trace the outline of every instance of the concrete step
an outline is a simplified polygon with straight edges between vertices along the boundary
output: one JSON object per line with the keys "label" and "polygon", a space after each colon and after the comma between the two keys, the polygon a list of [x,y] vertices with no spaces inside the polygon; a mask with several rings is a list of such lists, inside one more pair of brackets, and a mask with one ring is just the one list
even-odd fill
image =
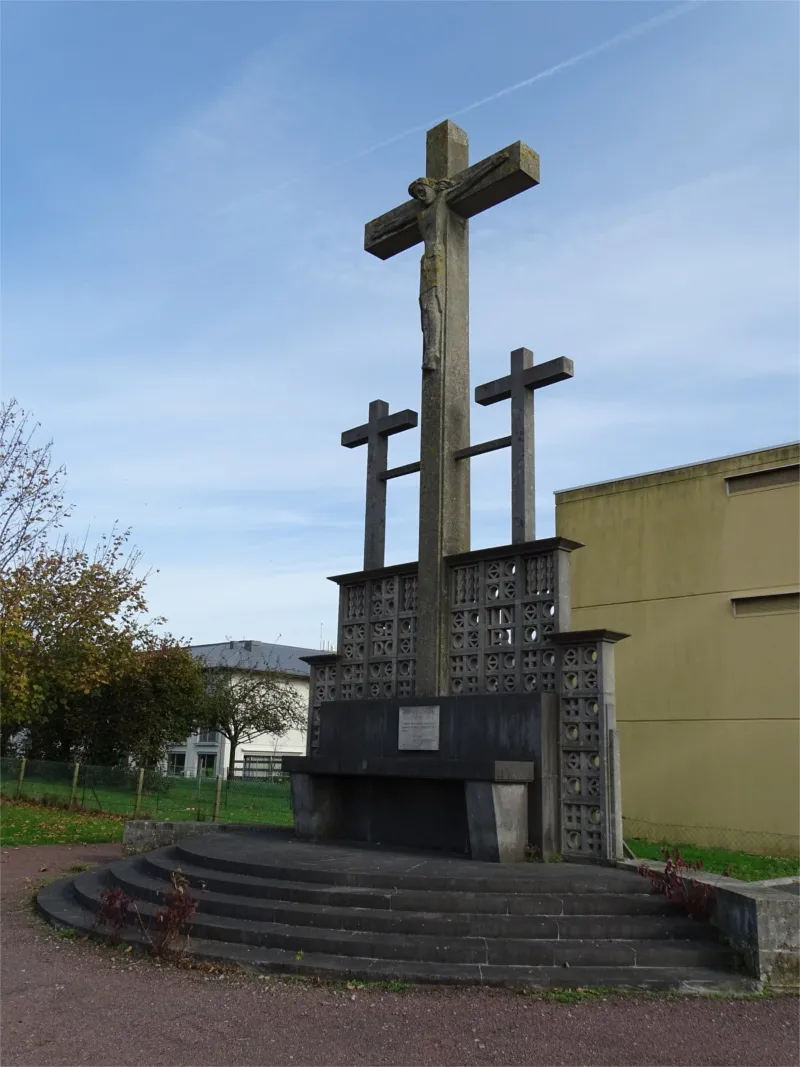
{"label": "concrete step", "polygon": [[268,851],[254,835],[238,834],[235,849],[223,834],[185,838],[173,847],[177,866],[188,865],[261,878],[335,886],[456,892],[525,894],[580,893],[586,892],[649,895],[652,890],[647,880],[630,871],[579,864],[525,864],[501,866],[448,857],[435,859],[417,854],[389,853],[340,847],[308,846],[294,842],[276,842]]}
{"label": "concrete step", "polygon": [[[657,966],[726,968],[732,965],[732,955],[725,946],[710,941],[639,939],[614,940],[604,939],[562,940],[550,938],[455,936],[397,932],[381,933],[372,931],[316,928],[202,913],[198,910],[189,930],[193,938],[327,955],[440,963],[543,966]],[[88,911],[97,911],[101,891],[111,883],[110,872],[102,870],[77,875],[72,882],[78,904]],[[140,899],[137,903],[140,918],[146,924],[154,919],[158,905]]]}
{"label": "concrete step", "polygon": [[[756,991],[754,980],[733,972],[705,966],[543,966],[474,964],[393,960],[299,952],[295,950],[218,942],[192,937],[186,953],[195,959],[221,963],[232,963],[267,973],[287,973],[338,980],[356,979],[371,982],[401,980],[411,983],[423,983],[506,986],[521,989],[540,990],[588,987],[658,989],[695,993],[744,992]],[[55,925],[93,933],[94,912],[79,904],[74,894],[74,879],[62,879],[47,886],[38,894],[37,907]],[[126,937],[126,941],[139,947],[147,948],[147,940],[141,932],[134,929]]]}
{"label": "concrete step", "polygon": [[[195,887],[194,892],[201,913],[296,926],[312,926],[332,929],[438,935],[449,937],[506,937],[532,939],[636,939],[711,940],[711,929],[684,916],[575,914],[554,916],[463,913],[459,915],[437,913],[438,893],[424,894],[427,911],[393,910],[261,899]],[[123,861],[109,865],[110,877],[132,897],[156,904],[163,903],[163,892],[169,883],[165,878],[153,875],[151,865]]]}
{"label": "concrete step", "polygon": [[209,892],[310,904],[320,907],[350,907],[383,910],[470,914],[559,915],[618,914],[622,915],[683,916],[683,911],[657,894],[637,892],[585,892],[513,893],[457,891],[435,891],[435,908],[430,907],[433,891],[427,889],[401,890],[357,886],[339,887],[305,881],[280,880],[217,870],[188,862],[170,847],[136,857],[140,865],[155,877],[168,881],[171,872],[179,867],[192,886],[197,889],[205,887]]}

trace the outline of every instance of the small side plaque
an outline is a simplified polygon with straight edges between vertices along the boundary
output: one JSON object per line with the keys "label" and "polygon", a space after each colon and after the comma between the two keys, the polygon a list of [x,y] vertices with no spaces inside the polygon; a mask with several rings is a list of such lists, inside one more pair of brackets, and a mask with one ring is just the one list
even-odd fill
{"label": "small side plaque", "polygon": [[415,707],[399,707],[398,751],[439,751],[439,706],[419,706]]}

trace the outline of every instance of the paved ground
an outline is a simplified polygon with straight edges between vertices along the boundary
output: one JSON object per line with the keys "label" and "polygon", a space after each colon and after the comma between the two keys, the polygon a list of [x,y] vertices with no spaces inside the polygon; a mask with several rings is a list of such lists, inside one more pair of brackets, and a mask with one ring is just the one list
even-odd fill
{"label": "paved ground", "polygon": [[5,1067],[28,1065],[171,1067],[241,1065],[531,1065],[794,1065],[800,1061],[798,1002],[791,998],[739,1001],[627,997],[572,1004],[556,1003],[499,991],[417,990],[392,994],[301,985],[290,982],[180,970],[86,942],[60,939],[30,913],[30,891],[40,880],[62,873],[72,864],[98,862],[119,857],[119,846],[73,846],[5,849],[0,857],[2,880],[0,1062]]}

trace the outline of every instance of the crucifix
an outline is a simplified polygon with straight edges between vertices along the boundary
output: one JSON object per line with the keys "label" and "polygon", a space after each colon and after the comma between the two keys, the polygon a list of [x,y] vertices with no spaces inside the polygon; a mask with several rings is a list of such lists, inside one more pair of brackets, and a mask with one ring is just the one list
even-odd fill
{"label": "crucifix", "polygon": [[423,338],[421,417],[418,599],[416,694],[430,697],[446,691],[446,555],[470,550],[469,463],[457,460],[456,453],[469,447],[468,219],[539,183],[539,156],[520,141],[469,167],[467,133],[448,120],[427,132],[426,174],[409,185],[411,199],[365,225],[365,250],[383,260],[423,242],[419,298]]}
{"label": "crucifix", "polygon": [[417,426],[418,417],[415,411],[407,409],[389,415],[389,404],[382,400],[370,401],[368,423],[343,432],[341,438],[342,446],[352,448],[367,444],[367,466],[364,553],[364,570],[381,568],[384,564],[386,517],[386,480],[419,470],[419,464],[412,464],[388,470],[388,437],[392,435]]}
{"label": "crucifix", "polygon": [[456,459],[462,459],[511,446],[512,544],[535,540],[535,458],[534,435],[534,390],[574,377],[574,365],[572,359],[558,358],[534,367],[532,352],[525,347],[510,352],[510,375],[476,387],[475,400],[479,404],[486,406],[511,398],[511,435],[456,451]]}

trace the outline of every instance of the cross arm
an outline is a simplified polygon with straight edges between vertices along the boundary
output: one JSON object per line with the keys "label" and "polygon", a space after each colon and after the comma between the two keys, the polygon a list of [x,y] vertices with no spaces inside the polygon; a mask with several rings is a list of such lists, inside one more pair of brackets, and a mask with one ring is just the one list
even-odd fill
{"label": "cross arm", "polygon": [[[528,388],[539,388],[574,377],[574,362],[570,359],[562,357],[529,367],[523,374],[524,385]],[[511,376],[506,376],[475,388],[475,403],[485,406],[511,398]]]}
{"label": "cross arm", "polygon": [[341,433],[341,444],[343,447],[352,448],[368,443],[369,437],[369,424],[364,424]]}
{"label": "cross arm", "polygon": [[419,461],[418,461],[386,470],[380,476],[382,481],[386,481],[406,475],[420,472],[421,465]]}
{"label": "cross arm", "polygon": [[416,428],[418,424],[418,413],[410,409],[404,409],[381,419],[378,424],[378,431],[381,435],[390,436],[408,429]]}
{"label": "cross arm", "polygon": [[413,246],[422,240],[418,224],[419,201],[412,199],[367,223],[365,227],[365,250],[383,260],[387,259]]}
{"label": "cross arm", "polygon": [[539,184],[539,155],[523,142],[519,141],[454,176],[454,187],[447,195],[448,205],[460,215],[468,219],[526,190]]}
{"label": "cross arm", "polygon": [[[379,435],[387,437],[418,425],[418,413],[410,409],[405,409],[392,414],[380,417],[377,422],[377,431]],[[343,432],[341,436],[341,446],[349,448],[354,448],[368,443],[371,429],[369,422]]]}
{"label": "cross arm", "polygon": [[[503,150],[452,176],[453,188],[447,195],[448,206],[465,218],[469,218],[539,183],[539,156],[523,142],[516,142]],[[412,199],[367,223],[365,229],[364,249],[384,261],[422,241],[418,225],[419,201]]]}
{"label": "cross arm", "polygon": [[512,436],[508,436],[495,439],[458,450],[453,453],[453,458],[457,460],[469,458],[512,446]]}

